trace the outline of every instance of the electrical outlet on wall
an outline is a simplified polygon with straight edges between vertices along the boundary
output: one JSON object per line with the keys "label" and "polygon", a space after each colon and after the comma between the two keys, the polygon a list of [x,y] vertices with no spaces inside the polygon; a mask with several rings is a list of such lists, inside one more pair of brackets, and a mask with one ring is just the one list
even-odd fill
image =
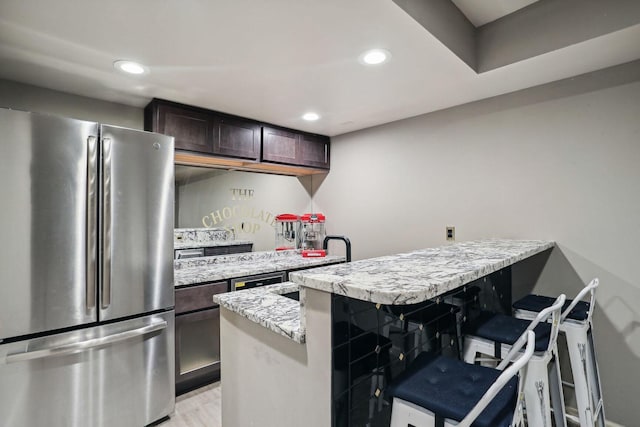
{"label": "electrical outlet on wall", "polygon": [[446,229],[446,240],[449,241],[455,241],[455,227],[453,226],[447,226]]}

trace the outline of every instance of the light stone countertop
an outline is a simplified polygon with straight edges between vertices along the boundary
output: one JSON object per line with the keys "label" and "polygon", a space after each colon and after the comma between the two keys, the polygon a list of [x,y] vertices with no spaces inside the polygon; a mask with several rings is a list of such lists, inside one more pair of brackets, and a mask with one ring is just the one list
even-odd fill
{"label": "light stone countertop", "polygon": [[[304,343],[306,338],[305,315],[305,287],[331,292],[370,302],[385,304],[411,304],[427,300],[549,249],[555,246],[555,242],[536,240],[499,240],[498,239],[458,243],[446,246],[318,268],[291,273],[291,278],[298,283],[290,282],[216,295],[212,299],[221,306],[296,342]],[[300,291],[300,302],[280,295]],[[292,255],[280,253],[267,259],[284,258]]]}
{"label": "light stone countertop", "polygon": [[304,292],[300,292],[300,302],[280,295],[299,291],[299,286],[291,282],[285,282],[251,289],[214,295],[213,299],[215,303],[252,321],[274,332],[291,339],[296,342],[305,343],[304,310]]}
{"label": "light stone countertop", "polygon": [[306,287],[375,303],[400,305],[418,303],[435,297],[522,260],[554,247],[554,241],[493,239],[489,240],[462,242],[435,248],[431,248],[400,254],[369,259],[354,262],[291,273],[289,279],[302,287]]}
{"label": "light stone countertop", "polygon": [[193,284],[210,282],[268,273],[316,267],[345,261],[345,257],[328,255],[326,257],[304,258],[299,251],[265,251],[263,252],[250,252],[238,254],[193,258],[174,261],[174,285],[178,287]]}

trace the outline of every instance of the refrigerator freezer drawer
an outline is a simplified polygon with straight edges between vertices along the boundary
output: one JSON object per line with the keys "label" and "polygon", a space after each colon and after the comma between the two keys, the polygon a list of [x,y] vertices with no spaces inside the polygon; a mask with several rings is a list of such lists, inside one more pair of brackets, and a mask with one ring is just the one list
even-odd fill
{"label": "refrigerator freezer drawer", "polygon": [[5,425],[20,427],[64,427],[87,426],[106,427],[110,426],[139,427],[149,424],[171,413],[174,407],[174,311],[30,340],[0,345],[0,414]]}

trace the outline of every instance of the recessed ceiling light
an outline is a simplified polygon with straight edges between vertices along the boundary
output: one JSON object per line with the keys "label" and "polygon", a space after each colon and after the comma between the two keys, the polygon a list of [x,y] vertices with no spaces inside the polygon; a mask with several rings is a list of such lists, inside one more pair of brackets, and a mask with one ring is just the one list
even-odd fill
{"label": "recessed ceiling light", "polygon": [[315,121],[319,119],[320,117],[317,113],[311,112],[306,112],[302,117],[304,120],[309,121]]}
{"label": "recessed ceiling light", "polygon": [[123,60],[119,60],[114,62],[114,67],[119,70],[131,74],[135,74],[139,75],[148,73],[148,69],[144,65],[131,61]]}
{"label": "recessed ceiling light", "polygon": [[382,49],[373,49],[363,53],[360,57],[361,62],[367,65],[376,65],[381,64],[389,60],[391,56],[390,52],[386,50]]}

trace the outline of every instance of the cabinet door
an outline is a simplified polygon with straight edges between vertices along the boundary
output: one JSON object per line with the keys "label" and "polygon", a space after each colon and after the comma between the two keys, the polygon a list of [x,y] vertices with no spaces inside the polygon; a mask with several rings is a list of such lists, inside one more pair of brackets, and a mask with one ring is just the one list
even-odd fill
{"label": "cabinet door", "polygon": [[252,122],[229,117],[217,117],[216,122],[217,138],[214,139],[213,150],[213,154],[236,157],[240,157],[254,160],[258,160],[259,156],[260,142],[260,126]]}
{"label": "cabinet door", "polygon": [[316,135],[302,134],[300,141],[300,160],[299,165],[323,168],[329,169],[329,138],[327,137]]}
{"label": "cabinet door", "polygon": [[211,153],[213,149],[214,139],[214,123],[213,118],[209,115],[205,113],[188,109],[165,105],[158,105],[158,129],[154,131],[167,135],[174,136],[175,140],[175,148],[206,153]]}
{"label": "cabinet door", "polygon": [[293,164],[298,164],[299,154],[299,134],[279,129],[264,127],[262,129],[262,160],[280,163]]}

